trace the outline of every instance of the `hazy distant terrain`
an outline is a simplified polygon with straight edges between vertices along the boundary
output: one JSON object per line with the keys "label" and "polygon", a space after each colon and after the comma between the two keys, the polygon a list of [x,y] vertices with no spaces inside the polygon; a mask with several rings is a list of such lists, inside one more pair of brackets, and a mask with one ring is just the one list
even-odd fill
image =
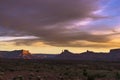
{"label": "hazy distant terrain", "polygon": [[68,50],[63,50],[61,53],[57,54],[33,54],[31,53],[27,50],[21,50],[7,51],[0,51],[0,58],[5,59],[43,59],[58,60],[83,60],[98,61],[120,61],[120,55],[119,57],[120,53],[120,49],[111,49],[108,53],[100,52],[87,51],[82,53],[75,53],[71,52]]}

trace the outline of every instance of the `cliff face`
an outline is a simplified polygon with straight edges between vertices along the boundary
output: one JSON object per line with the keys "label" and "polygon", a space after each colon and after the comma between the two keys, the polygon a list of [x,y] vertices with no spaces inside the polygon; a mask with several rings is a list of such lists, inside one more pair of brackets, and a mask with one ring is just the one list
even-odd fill
{"label": "cliff face", "polygon": [[33,58],[31,53],[27,50],[23,50],[22,55],[24,59],[32,59]]}
{"label": "cliff face", "polygon": [[21,52],[19,56],[25,59],[31,59],[32,57],[31,53],[27,50],[21,50]]}

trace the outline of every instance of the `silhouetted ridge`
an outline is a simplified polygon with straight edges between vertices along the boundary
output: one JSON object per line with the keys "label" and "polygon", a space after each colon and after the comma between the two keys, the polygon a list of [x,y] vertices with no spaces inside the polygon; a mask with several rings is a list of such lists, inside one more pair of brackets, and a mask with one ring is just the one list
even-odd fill
{"label": "silhouetted ridge", "polygon": [[8,58],[21,59],[32,59],[32,57],[31,53],[27,50],[15,50],[13,51],[4,51],[0,52],[1,57],[4,58]]}
{"label": "silhouetted ridge", "polygon": [[119,48],[117,49],[111,49],[108,53],[100,52],[95,52],[87,50],[86,52],[80,53],[76,53],[78,54],[68,51],[70,50],[64,50],[59,54],[54,55],[52,54],[32,54],[27,50],[21,50],[7,51],[0,51],[0,58],[16,59],[53,59],[68,60],[85,60],[100,61],[120,61],[120,50]]}
{"label": "silhouetted ridge", "polygon": [[63,50],[61,54],[62,55],[69,55],[74,54],[68,50]]}
{"label": "silhouetted ridge", "polygon": [[117,49],[111,49],[110,52],[112,54],[120,54],[120,49],[119,48]]}
{"label": "silhouetted ridge", "polygon": [[[117,56],[120,56],[120,54],[117,53],[120,53],[120,49],[113,49],[109,51],[111,52],[110,53],[96,52],[91,51],[87,50],[88,51],[78,54],[72,53],[67,50],[65,50],[60,54],[57,56],[55,57],[58,59],[62,59],[60,60],[64,59],[75,60],[86,60],[99,61],[116,61],[120,60],[120,57]],[[116,54],[118,55],[115,55]]]}
{"label": "silhouetted ridge", "polygon": [[73,53],[68,50],[64,50],[61,52],[62,53],[58,55],[54,58],[59,59],[73,59],[71,57],[75,56],[74,55],[74,53]]}

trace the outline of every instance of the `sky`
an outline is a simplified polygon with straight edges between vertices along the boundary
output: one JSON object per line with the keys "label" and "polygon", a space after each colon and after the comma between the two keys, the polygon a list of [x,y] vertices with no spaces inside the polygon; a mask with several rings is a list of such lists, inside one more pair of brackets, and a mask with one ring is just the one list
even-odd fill
{"label": "sky", "polygon": [[73,52],[79,53],[84,51],[89,50],[97,52],[107,52],[112,48],[120,48],[120,0],[0,0],[0,49],[1,51],[6,50],[13,50],[26,49],[33,53],[50,53],[54,54],[59,53],[64,49],[68,49]]}

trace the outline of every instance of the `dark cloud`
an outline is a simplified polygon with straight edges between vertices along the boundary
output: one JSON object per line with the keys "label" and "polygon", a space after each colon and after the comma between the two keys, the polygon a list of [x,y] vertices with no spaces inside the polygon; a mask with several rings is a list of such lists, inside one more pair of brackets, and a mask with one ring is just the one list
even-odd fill
{"label": "dark cloud", "polygon": [[[105,17],[101,15],[93,14],[93,12],[100,9],[100,0],[0,0],[0,26],[4,27],[8,29],[16,31],[14,32],[21,35],[30,35],[39,37],[41,39],[37,40],[37,41],[41,41],[47,44],[56,46],[63,45],[69,46],[70,42],[78,40],[83,40],[93,42],[104,42],[109,41],[109,38],[106,36],[108,35],[94,35],[88,32],[85,32],[79,29],[79,30],[75,28],[71,28],[71,22],[75,20],[79,20],[80,21],[87,18],[96,19],[98,19],[105,18]],[[30,39],[30,42],[36,42],[36,40],[35,41],[33,40],[31,41]],[[21,42],[19,43],[24,43],[24,41],[20,41]],[[18,41],[16,41],[16,42],[20,42]],[[73,26],[75,27],[74,24]],[[10,30],[5,30],[8,31]],[[27,42],[29,42],[28,40]]]}
{"label": "dark cloud", "polygon": [[98,3],[97,5],[98,0],[75,0],[77,1],[69,0],[34,0],[19,0],[21,1],[15,0],[10,0],[12,1],[6,0],[1,0],[0,7],[1,19],[0,23],[5,26],[11,26],[18,29],[18,27],[21,27],[21,29],[25,29],[25,26],[28,30],[28,27],[42,27],[48,25],[53,25],[59,23],[67,22],[76,19],[81,19],[89,17],[93,18],[97,15],[93,15],[92,12],[98,9]]}

